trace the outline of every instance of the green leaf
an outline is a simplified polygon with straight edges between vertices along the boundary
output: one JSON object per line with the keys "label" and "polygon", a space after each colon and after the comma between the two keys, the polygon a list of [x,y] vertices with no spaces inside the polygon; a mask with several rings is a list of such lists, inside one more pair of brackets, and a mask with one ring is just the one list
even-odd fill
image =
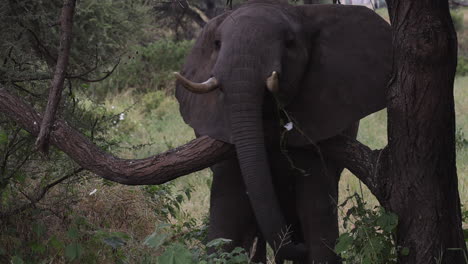
{"label": "green leaf", "polygon": [[65,250],[65,256],[71,261],[77,259],[79,259],[83,252],[83,250],[82,246],[78,243],[74,242],[67,246]]}
{"label": "green leaf", "polygon": [[338,255],[339,254],[348,250],[352,245],[353,241],[353,237],[348,234],[349,233],[344,233],[338,238],[338,242],[335,247],[335,251]]}
{"label": "green leaf", "polygon": [[46,250],[46,249],[45,245],[42,244],[38,242],[35,242],[31,244],[31,249],[34,253],[43,254]]}
{"label": "green leaf", "polygon": [[189,188],[185,189],[185,194],[188,200],[192,199],[191,198],[191,190],[192,189]]}
{"label": "green leaf", "polygon": [[45,232],[46,230],[45,226],[41,223],[37,222],[35,222],[32,228],[34,233],[35,232],[37,236],[37,237],[41,237]]}
{"label": "green leaf", "polygon": [[103,241],[106,244],[110,246],[114,249],[116,249],[122,246],[126,245],[126,241],[121,238],[122,237],[114,236],[109,236],[111,237],[104,238]]}
{"label": "green leaf", "polygon": [[143,243],[143,244],[152,248],[157,249],[163,244],[168,236],[167,234],[154,232],[149,236],[147,237]]}
{"label": "green leaf", "polygon": [[396,228],[398,224],[398,217],[396,214],[392,213],[382,212],[382,214],[378,217],[377,221],[377,225],[378,225],[386,232],[391,232],[396,229]]}
{"label": "green leaf", "polygon": [[49,245],[58,250],[63,248],[64,246],[63,242],[57,239],[56,236],[52,236],[48,242]]}
{"label": "green leaf", "polygon": [[410,251],[408,247],[405,247],[401,249],[401,255],[404,256],[408,256]]}
{"label": "green leaf", "polygon": [[206,247],[213,247],[218,248],[231,242],[232,242],[232,240],[223,238],[218,238],[213,240],[208,243],[207,243]]}
{"label": "green leaf", "polygon": [[8,143],[8,136],[4,131],[0,131],[0,144],[4,144]]}
{"label": "green leaf", "polygon": [[68,237],[71,239],[78,239],[79,237],[79,233],[77,228],[75,227],[71,227],[67,232]]}
{"label": "green leaf", "polygon": [[160,256],[159,255],[157,263],[160,264],[190,264],[195,263],[193,260],[191,252],[181,244],[176,244],[167,248],[165,252]]}
{"label": "green leaf", "polygon": [[14,264],[24,264],[24,261],[22,260],[23,259],[17,256],[13,256],[11,260],[11,263]]}
{"label": "green leaf", "polygon": [[468,229],[463,229],[464,238],[465,242],[468,242]]}

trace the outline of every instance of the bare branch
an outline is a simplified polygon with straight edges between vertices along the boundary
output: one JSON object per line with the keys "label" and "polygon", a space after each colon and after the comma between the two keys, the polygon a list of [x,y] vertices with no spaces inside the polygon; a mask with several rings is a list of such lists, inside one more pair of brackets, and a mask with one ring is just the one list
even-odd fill
{"label": "bare branch", "polygon": [[[87,138],[71,127],[65,121],[57,119],[49,141],[64,152],[82,167],[106,179],[128,185],[138,185],[161,184],[179,177],[205,168],[234,155],[234,149],[232,145],[216,140],[206,136],[198,138],[180,147],[161,154],[143,159],[121,159],[104,152],[95,145]],[[0,111],[34,136],[39,134],[42,116],[18,97],[9,93],[6,89],[0,87]]]}
{"label": "bare branch", "polygon": [[385,191],[388,166],[388,152],[387,148],[376,150],[372,150],[367,146],[352,138],[343,135],[339,135],[330,139],[320,142],[319,146],[325,156],[334,160],[348,169],[361,180],[380,201],[386,200],[381,198],[386,198],[386,193]]}
{"label": "bare branch", "polygon": [[117,62],[110,71],[105,73],[105,75],[97,79],[88,79],[83,76],[87,74],[83,74],[75,76],[68,76],[66,77],[72,79],[75,78],[81,80],[85,82],[98,82],[103,80],[109,77],[115,70],[119,64],[120,62],[120,57]]}
{"label": "bare branch", "polygon": [[65,0],[64,3],[60,19],[61,25],[61,31],[59,52],[53,80],[49,95],[48,101],[45,112],[44,119],[42,120],[40,132],[36,141],[36,147],[44,153],[48,152],[50,132],[60,100],[69,59],[71,45],[72,33],[73,17],[76,0]]}

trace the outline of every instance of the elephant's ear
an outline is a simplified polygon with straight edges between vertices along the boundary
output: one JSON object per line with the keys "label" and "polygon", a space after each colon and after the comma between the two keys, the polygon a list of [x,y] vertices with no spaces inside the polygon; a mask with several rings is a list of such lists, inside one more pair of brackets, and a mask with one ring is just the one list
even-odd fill
{"label": "elephant's ear", "polygon": [[[180,111],[184,121],[194,129],[197,136],[204,135],[208,135],[213,138],[227,142],[230,140],[230,134],[229,122],[225,122],[222,100],[223,93],[218,89],[205,94],[196,94],[187,90],[179,83],[176,84],[176,97],[180,105]],[[181,73],[190,80],[197,82],[203,82],[210,78],[212,70],[217,58],[217,52],[214,46],[216,30],[229,13],[225,13],[213,19],[206,24],[188,56],[187,57]]]}
{"label": "elephant's ear", "polygon": [[391,29],[388,23],[371,10],[365,7],[334,5],[308,5],[297,7],[303,15],[303,24],[310,40],[310,60],[308,69],[298,93],[286,108],[295,120],[298,128],[306,134],[308,139],[300,133],[299,129],[294,129],[289,138],[289,144],[294,145],[300,145],[307,144],[309,140],[317,141],[331,137],[340,133],[354,122],[370,114],[386,107],[386,91],[391,72],[392,62],[392,52]]}

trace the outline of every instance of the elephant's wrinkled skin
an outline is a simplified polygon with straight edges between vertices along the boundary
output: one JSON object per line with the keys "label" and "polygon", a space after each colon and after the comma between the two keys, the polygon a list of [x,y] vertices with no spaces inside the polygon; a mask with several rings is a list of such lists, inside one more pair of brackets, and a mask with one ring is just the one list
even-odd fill
{"label": "elephant's wrinkled skin", "polygon": [[[228,12],[211,20],[202,31],[187,59],[181,74],[176,91],[182,116],[198,135],[206,135],[235,145],[237,159],[223,162],[213,167],[214,174],[210,214],[210,238],[221,237],[234,239],[234,244],[248,248],[257,232],[256,222],[264,239],[273,247],[280,244],[279,234],[292,224],[294,233],[289,237],[295,242],[281,247],[277,255],[278,259],[293,259],[310,263],[336,263],[337,259],[328,247],[332,247],[337,236],[336,213],[337,181],[340,168],[324,160],[328,167],[326,171],[312,143],[338,135],[367,115],[385,107],[386,95],[385,91],[391,68],[391,41],[390,26],[371,10],[364,7],[333,5],[292,6],[284,3],[265,0],[248,2],[232,12]],[[293,120],[294,128],[285,135],[284,142],[295,165],[307,170],[308,177],[299,176],[290,169],[289,163],[279,149],[279,134],[283,131],[278,116],[287,121]],[[281,111],[277,110],[279,105],[284,108],[291,120]]]}

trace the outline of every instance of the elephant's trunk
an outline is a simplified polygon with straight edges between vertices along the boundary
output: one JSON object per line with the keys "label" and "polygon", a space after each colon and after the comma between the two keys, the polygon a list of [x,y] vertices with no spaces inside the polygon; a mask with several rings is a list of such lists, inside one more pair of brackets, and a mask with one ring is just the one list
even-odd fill
{"label": "elephant's trunk", "polygon": [[281,211],[274,189],[265,147],[264,142],[262,115],[262,104],[265,82],[256,76],[253,69],[240,68],[235,72],[230,73],[234,76],[243,76],[236,81],[226,81],[225,90],[229,92],[228,97],[230,109],[232,133],[233,141],[235,145],[242,173],[249,198],[257,220],[263,235],[273,249],[277,251],[277,256],[289,259],[300,259],[304,257],[305,253],[304,247],[291,244],[288,228]]}

